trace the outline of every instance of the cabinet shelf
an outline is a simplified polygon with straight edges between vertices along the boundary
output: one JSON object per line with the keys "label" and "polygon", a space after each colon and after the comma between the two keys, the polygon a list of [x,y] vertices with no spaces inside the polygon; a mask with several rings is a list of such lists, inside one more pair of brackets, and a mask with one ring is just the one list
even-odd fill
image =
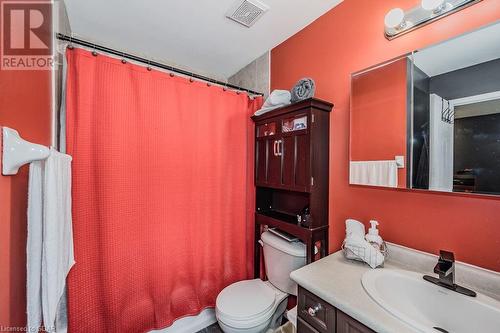
{"label": "cabinet shelf", "polygon": [[[293,216],[288,214],[274,211],[267,211],[265,212],[259,212],[255,213],[255,219],[257,225],[266,225],[269,227],[274,227],[279,229],[301,239],[304,243],[311,239],[313,234],[324,231],[324,230],[328,229],[328,226],[324,226],[312,229],[301,226],[297,224],[295,216],[294,222],[289,222]],[[288,221],[279,218],[287,215]]]}
{"label": "cabinet shelf", "polygon": [[259,211],[258,214],[259,214],[284,222],[292,224],[297,224],[297,219],[296,215],[289,213],[284,212],[275,210],[268,210],[264,211]]}

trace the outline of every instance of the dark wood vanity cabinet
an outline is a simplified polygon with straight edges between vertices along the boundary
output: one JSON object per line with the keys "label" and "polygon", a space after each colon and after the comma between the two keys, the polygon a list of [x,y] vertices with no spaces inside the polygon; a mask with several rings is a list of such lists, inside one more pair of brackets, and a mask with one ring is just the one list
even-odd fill
{"label": "dark wood vanity cabinet", "polygon": [[[333,104],[314,98],[310,98],[251,118],[255,123],[255,170],[256,204],[255,218],[256,222],[255,241],[259,240],[263,225],[278,229],[300,239],[307,247],[307,262],[309,263],[320,257],[327,255],[328,251],[329,139],[330,114]],[[255,251],[255,277],[260,277],[261,249],[256,242]],[[299,222],[297,216],[302,216],[307,207],[309,212],[307,221]],[[315,255],[316,248],[319,253]]]}
{"label": "dark wood vanity cabinet", "polygon": [[315,295],[303,288],[299,287],[298,298],[298,306],[297,333],[375,333],[374,331],[362,324]]}

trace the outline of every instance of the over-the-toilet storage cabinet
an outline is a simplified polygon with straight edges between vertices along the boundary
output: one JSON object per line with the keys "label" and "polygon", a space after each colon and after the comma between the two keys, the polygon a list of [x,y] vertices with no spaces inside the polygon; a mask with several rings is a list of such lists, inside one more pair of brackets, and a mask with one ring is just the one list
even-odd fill
{"label": "over-the-toilet storage cabinet", "polygon": [[[315,243],[320,249],[319,257],[326,256],[328,249],[328,206],[329,164],[329,119],[333,104],[317,99],[311,98],[252,118],[255,123],[255,175],[256,197],[256,241],[259,239],[262,225],[274,227],[297,237],[307,245],[307,263],[315,260],[314,249]],[[312,222],[306,227],[297,224],[297,217],[305,207],[309,207]],[[260,248],[256,246],[255,257],[256,273],[257,277],[260,270]]]}

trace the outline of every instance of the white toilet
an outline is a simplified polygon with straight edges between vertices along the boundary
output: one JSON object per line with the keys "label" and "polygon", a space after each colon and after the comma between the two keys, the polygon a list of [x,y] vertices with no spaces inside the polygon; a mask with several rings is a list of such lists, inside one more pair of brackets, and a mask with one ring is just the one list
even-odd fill
{"label": "white toilet", "polygon": [[275,329],[280,326],[283,313],[286,309],[288,294],[297,295],[297,286],[289,277],[290,273],[306,264],[306,246],[300,242],[289,242],[267,231],[261,234],[266,272],[269,281],[264,281],[257,279],[237,282],[223,289],[218,296],[216,302],[216,316],[220,327],[226,333],[244,332],[249,333],[260,333]]}

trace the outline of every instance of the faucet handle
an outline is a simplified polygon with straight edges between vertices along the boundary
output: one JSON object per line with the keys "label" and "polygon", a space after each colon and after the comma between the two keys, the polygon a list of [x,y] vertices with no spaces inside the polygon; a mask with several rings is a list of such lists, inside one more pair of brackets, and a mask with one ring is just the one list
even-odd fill
{"label": "faucet handle", "polygon": [[455,262],[454,253],[452,252],[447,251],[443,250],[440,250],[439,261],[448,262],[452,263]]}

